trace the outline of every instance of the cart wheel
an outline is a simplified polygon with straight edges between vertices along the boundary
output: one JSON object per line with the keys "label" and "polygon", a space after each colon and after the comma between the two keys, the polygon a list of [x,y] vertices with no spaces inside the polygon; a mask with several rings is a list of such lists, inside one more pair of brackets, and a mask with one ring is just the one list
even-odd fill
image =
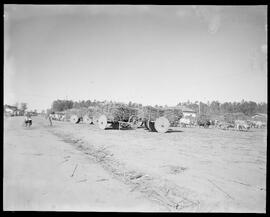
{"label": "cart wheel", "polygon": [[94,116],[93,119],[93,124],[97,126],[98,126],[98,117]]}
{"label": "cart wheel", "polygon": [[154,124],[155,128],[157,132],[164,133],[168,131],[170,124],[167,118],[163,117],[159,117],[161,118],[157,118]]}
{"label": "cart wheel", "polygon": [[105,129],[107,125],[107,117],[105,115],[101,115],[98,120],[98,127],[101,129]]}
{"label": "cart wheel", "polygon": [[128,122],[131,123],[133,128],[137,128],[142,124],[139,122],[139,118],[135,115],[131,115],[133,116],[130,116]]}
{"label": "cart wheel", "polygon": [[139,127],[143,127],[143,123],[144,125],[143,121],[139,120],[137,123],[138,128]]}
{"label": "cart wheel", "polygon": [[135,115],[131,115],[129,118],[128,122],[131,123],[136,124],[138,121],[138,117]]}
{"label": "cart wheel", "polygon": [[72,115],[70,119],[71,122],[75,124],[79,123],[80,120],[78,116],[76,115]]}
{"label": "cart wheel", "polygon": [[157,131],[155,127],[155,122],[151,121],[148,121],[148,126],[150,130],[150,131],[154,132],[158,132]]}
{"label": "cart wheel", "polygon": [[86,114],[83,118],[83,122],[87,124],[91,124],[92,122],[92,118],[91,118],[87,115]]}
{"label": "cart wheel", "polygon": [[148,120],[145,120],[144,123],[145,128],[148,130],[150,130],[148,126]]}
{"label": "cart wheel", "polygon": [[150,132],[151,131],[150,124],[150,120],[147,120],[146,122],[147,128]]}

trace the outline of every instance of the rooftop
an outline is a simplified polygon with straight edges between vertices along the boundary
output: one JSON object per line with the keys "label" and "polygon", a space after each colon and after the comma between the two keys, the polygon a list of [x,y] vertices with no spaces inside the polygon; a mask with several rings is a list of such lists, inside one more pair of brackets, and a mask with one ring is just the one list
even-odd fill
{"label": "rooftop", "polygon": [[253,117],[258,116],[267,118],[267,114],[261,113],[257,113],[252,116]]}
{"label": "rooftop", "polygon": [[12,110],[17,110],[19,109],[15,106],[5,105],[4,108],[8,108]]}
{"label": "rooftop", "polygon": [[185,106],[177,106],[174,108],[179,108],[180,109],[184,112],[188,112],[195,113],[197,112],[195,111],[194,110],[189,108]]}

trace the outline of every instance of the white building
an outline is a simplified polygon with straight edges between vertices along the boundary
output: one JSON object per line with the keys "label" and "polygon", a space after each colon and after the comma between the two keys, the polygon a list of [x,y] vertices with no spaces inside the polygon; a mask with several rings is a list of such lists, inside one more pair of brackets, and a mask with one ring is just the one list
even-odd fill
{"label": "white building", "polygon": [[188,108],[185,106],[178,106],[182,111],[183,113],[183,117],[191,117],[196,118],[197,113],[195,113],[197,112],[193,110],[189,108]]}
{"label": "white building", "polygon": [[254,120],[265,122],[267,122],[267,114],[259,113],[257,113],[253,115],[252,118]]}

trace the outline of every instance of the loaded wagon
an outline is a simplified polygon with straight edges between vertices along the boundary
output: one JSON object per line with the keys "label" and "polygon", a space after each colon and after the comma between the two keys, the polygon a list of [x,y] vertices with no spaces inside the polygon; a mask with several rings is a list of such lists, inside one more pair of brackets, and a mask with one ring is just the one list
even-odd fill
{"label": "loaded wagon", "polygon": [[116,105],[107,104],[100,107],[94,111],[93,116],[93,123],[101,129],[112,128],[119,128],[117,129],[126,128],[130,128],[134,129],[138,127],[142,124],[142,121],[140,121],[138,115],[139,111],[140,110],[136,108],[132,108],[122,104]]}
{"label": "loaded wagon", "polygon": [[92,124],[93,122],[93,112],[97,109],[93,107],[87,107],[89,108],[72,109],[66,111],[66,118],[71,122],[75,124],[81,123]]}
{"label": "loaded wagon", "polygon": [[92,123],[99,128],[104,130],[108,128],[121,129],[135,129],[139,127],[145,127],[150,131],[163,133],[168,131],[169,127],[176,126],[179,124],[179,120],[182,118],[183,114],[181,109],[175,107],[161,108],[155,108],[151,106],[146,106],[142,108],[138,108],[130,107],[124,104],[105,104],[104,105],[85,110],[84,111],[80,110],[69,112],[73,113],[70,117],[70,121],[73,123],[79,123],[83,121],[85,123]]}
{"label": "loaded wagon", "polygon": [[179,121],[183,116],[182,110],[179,108],[175,107],[161,108],[156,108],[151,106],[147,106],[145,107],[144,107],[139,117],[144,121],[144,126],[150,131],[164,133],[168,131],[169,127],[173,127],[178,125]]}

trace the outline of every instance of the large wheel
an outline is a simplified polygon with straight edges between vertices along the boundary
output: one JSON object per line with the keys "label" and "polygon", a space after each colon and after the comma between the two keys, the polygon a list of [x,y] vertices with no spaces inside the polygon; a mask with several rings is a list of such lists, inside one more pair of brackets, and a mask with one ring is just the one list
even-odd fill
{"label": "large wheel", "polygon": [[98,127],[101,129],[105,129],[107,125],[107,117],[105,115],[101,115],[98,120]]}
{"label": "large wheel", "polygon": [[93,124],[97,126],[98,126],[98,117],[94,116],[93,119]]}
{"label": "large wheel", "polygon": [[75,124],[78,123],[79,123],[80,120],[78,116],[77,115],[73,115],[70,117],[70,121]]}
{"label": "large wheel", "polygon": [[154,124],[154,126],[157,132],[164,133],[168,131],[170,124],[167,118],[163,117],[159,117],[161,118],[157,118]]}
{"label": "large wheel", "polygon": [[135,115],[131,115],[133,116],[130,116],[128,122],[132,124],[132,128],[138,128],[141,124],[141,122],[139,122],[139,118]]}
{"label": "large wheel", "polygon": [[146,121],[147,128],[150,132],[151,131],[150,124],[151,121],[149,120]]}
{"label": "large wheel", "polygon": [[155,127],[155,122],[151,121],[148,121],[148,124],[150,131],[154,132],[158,132],[157,131]]}
{"label": "large wheel", "polygon": [[83,118],[83,122],[87,124],[91,124],[92,122],[92,118],[91,118],[87,115],[86,114]]}
{"label": "large wheel", "polygon": [[149,129],[148,120],[145,120],[144,123],[145,128],[148,130],[151,130]]}

